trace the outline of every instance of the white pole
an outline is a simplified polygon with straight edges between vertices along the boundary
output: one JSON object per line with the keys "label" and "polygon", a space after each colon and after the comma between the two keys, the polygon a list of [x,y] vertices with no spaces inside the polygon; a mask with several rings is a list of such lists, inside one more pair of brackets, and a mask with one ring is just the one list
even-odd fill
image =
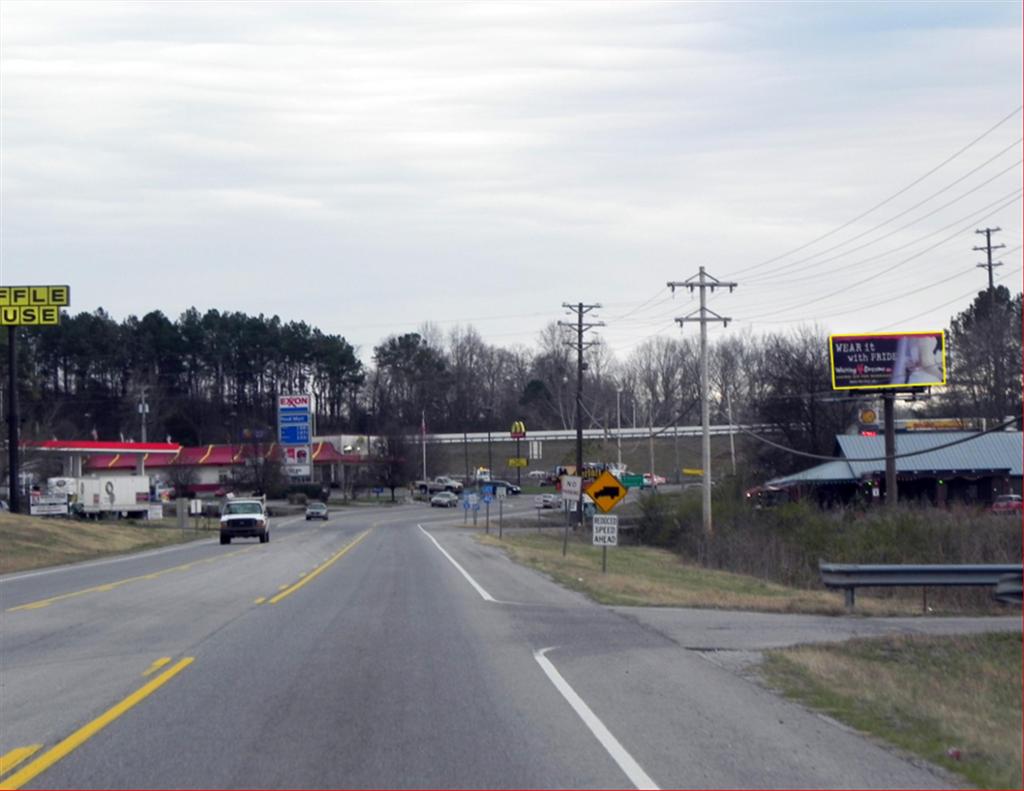
{"label": "white pole", "polygon": [[729,425],[729,430],[730,446],[732,470],[734,476],[736,473],[736,461],[733,426],[733,420],[731,406],[731,397],[727,390],[726,395]]}
{"label": "white pole", "polygon": [[622,467],[621,444],[621,407],[620,405],[621,389],[617,389],[616,393],[617,415],[617,466],[620,471]]}

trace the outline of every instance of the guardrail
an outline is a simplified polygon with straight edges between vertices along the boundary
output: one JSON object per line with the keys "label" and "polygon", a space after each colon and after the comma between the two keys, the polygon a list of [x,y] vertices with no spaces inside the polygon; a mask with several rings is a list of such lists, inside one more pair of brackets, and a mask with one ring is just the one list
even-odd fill
{"label": "guardrail", "polygon": [[1020,603],[1024,564],[985,564],[963,565],[941,564],[924,565],[844,564],[819,562],[819,569],[822,582],[827,588],[844,590],[846,606],[850,609],[854,608],[856,587],[923,587],[966,586],[992,587],[995,598],[1008,603]]}

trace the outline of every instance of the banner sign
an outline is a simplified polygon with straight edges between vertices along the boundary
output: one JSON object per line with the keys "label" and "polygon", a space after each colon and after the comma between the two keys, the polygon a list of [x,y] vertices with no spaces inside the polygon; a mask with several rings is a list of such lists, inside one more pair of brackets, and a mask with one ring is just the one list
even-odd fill
{"label": "banner sign", "polygon": [[945,385],[946,381],[946,352],[944,331],[846,335],[829,335],[832,376],[833,390],[886,389]]}
{"label": "banner sign", "polygon": [[282,448],[284,457],[283,460],[285,473],[292,477],[307,477],[311,475],[311,450],[309,445],[300,445],[298,446],[286,446]]}
{"label": "banner sign", "polygon": [[30,515],[37,516],[62,515],[67,515],[69,511],[68,504],[68,498],[65,493],[44,495],[33,492],[30,498]]}

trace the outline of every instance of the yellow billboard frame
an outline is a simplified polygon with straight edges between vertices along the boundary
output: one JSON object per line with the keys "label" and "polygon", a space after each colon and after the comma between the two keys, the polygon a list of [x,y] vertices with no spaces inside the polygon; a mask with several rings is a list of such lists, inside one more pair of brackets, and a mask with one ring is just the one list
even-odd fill
{"label": "yellow billboard frame", "polygon": [[[832,389],[840,391],[855,390],[870,390],[895,389],[920,388],[946,385],[948,377],[947,358],[947,349],[944,330],[933,330],[931,331],[918,331],[875,333],[834,333],[829,335],[829,352]],[[854,338],[859,339],[882,338],[896,338],[916,336],[934,336],[939,335],[941,340],[942,362],[942,381],[908,384],[887,384],[857,385],[842,387],[836,386],[835,360],[834,355],[834,338]]]}

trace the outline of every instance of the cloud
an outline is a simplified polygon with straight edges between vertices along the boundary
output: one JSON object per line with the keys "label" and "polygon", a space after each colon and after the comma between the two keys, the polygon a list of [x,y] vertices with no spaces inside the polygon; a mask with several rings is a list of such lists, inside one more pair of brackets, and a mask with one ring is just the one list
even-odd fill
{"label": "cloud", "polygon": [[[725,276],[826,232],[924,173],[1020,102],[1020,11],[1005,4],[880,4],[448,3],[427,4],[133,3],[8,3],[0,6],[2,279],[26,280],[45,272],[61,283],[89,273],[98,284],[74,293],[117,314],[151,308],[219,305],[226,291],[234,309],[326,318],[325,331],[375,325],[356,341],[366,348],[379,340],[381,319],[407,324],[453,315],[506,314],[509,298],[530,315],[587,291],[597,300],[643,302],[668,279],[686,277],[701,263]],[[735,315],[755,315],[762,300],[790,301],[788,289],[768,283],[734,297]],[[150,297],[140,249],[148,266],[203,287]],[[1012,140],[1014,123],[956,163],[960,173]],[[545,322],[532,318],[492,329],[525,340]],[[1013,173],[976,196],[979,207],[1020,179]],[[624,349],[642,330],[610,327]],[[1020,231],[1019,210],[993,220]],[[952,211],[929,220],[935,228],[956,216]],[[906,316],[925,307],[909,295]],[[881,289],[905,284],[895,273]],[[936,177],[915,194],[942,186]],[[276,287],[283,271],[294,285]]]}

